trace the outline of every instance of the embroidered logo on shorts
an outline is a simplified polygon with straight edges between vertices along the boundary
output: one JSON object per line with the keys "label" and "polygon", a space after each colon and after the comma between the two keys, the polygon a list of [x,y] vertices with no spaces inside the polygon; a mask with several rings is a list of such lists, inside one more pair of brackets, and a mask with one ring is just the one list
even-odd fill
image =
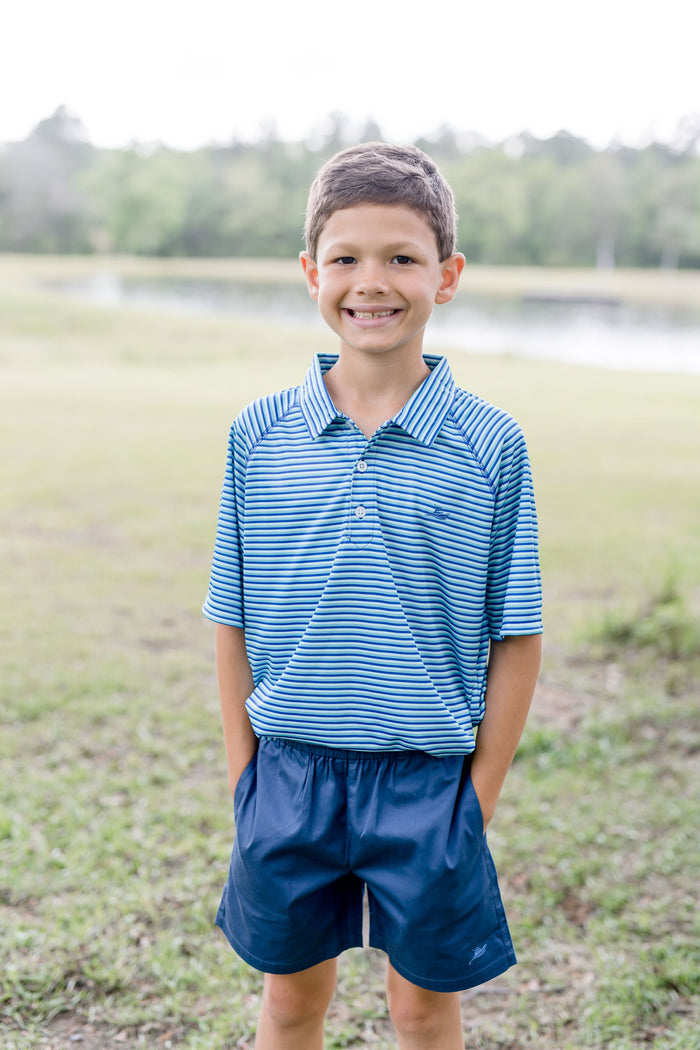
{"label": "embroidered logo on shorts", "polygon": [[486,953],[487,949],[487,944],[475,948],[469,965],[470,965],[480,958]]}

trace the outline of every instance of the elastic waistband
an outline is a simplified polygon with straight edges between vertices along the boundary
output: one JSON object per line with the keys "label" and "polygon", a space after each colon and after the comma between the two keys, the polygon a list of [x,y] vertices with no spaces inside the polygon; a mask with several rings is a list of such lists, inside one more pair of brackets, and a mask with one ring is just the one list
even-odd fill
{"label": "elastic waistband", "polygon": [[418,750],[350,750],[342,748],[337,748],[291,739],[265,736],[261,736],[259,740],[271,743],[277,746],[343,762],[378,762],[382,761],[409,762],[414,761],[418,758],[429,759],[439,762],[445,758],[468,758],[466,754],[443,756],[432,755],[427,752]]}

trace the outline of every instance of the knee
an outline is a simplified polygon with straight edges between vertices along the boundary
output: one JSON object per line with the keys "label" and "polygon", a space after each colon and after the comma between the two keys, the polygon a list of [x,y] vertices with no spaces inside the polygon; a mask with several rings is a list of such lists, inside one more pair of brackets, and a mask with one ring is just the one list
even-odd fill
{"label": "knee", "polygon": [[388,1003],[391,1019],[398,1035],[408,1039],[424,1041],[428,1044],[431,1038],[437,1036],[443,1025],[443,1003],[435,997],[416,991],[404,989],[388,989]]}
{"label": "knee", "polygon": [[412,1045],[429,1047],[436,1043],[463,1046],[461,1035],[461,1006],[459,993],[441,993],[428,991],[412,984],[399,976],[391,967],[387,976],[387,998],[391,1019],[399,1038]]}

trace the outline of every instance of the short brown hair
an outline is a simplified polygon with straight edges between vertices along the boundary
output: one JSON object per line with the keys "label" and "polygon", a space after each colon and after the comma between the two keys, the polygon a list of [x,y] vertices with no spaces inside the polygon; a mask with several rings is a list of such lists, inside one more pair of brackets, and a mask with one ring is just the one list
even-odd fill
{"label": "short brown hair", "polygon": [[315,260],[320,234],[333,212],[363,204],[402,204],[414,209],[426,219],[436,235],[439,257],[442,262],[455,252],[457,218],[452,190],[430,157],[416,147],[386,144],[382,142],[370,142],[353,146],[338,153],[323,165],[311,186],[306,211],[305,238],[307,251]]}

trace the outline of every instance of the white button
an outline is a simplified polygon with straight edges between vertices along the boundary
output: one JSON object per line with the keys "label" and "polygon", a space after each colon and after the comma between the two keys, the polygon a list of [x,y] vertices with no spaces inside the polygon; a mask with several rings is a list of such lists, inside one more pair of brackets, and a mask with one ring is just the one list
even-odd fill
{"label": "white button", "polygon": [[365,517],[367,512],[365,507],[363,505],[359,505],[355,510],[355,514],[357,518],[361,519]]}
{"label": "white button", "polygon": [[359,473],[365,473],[368,468],[368,463],[362,459],[357,462],[356,466]]}

